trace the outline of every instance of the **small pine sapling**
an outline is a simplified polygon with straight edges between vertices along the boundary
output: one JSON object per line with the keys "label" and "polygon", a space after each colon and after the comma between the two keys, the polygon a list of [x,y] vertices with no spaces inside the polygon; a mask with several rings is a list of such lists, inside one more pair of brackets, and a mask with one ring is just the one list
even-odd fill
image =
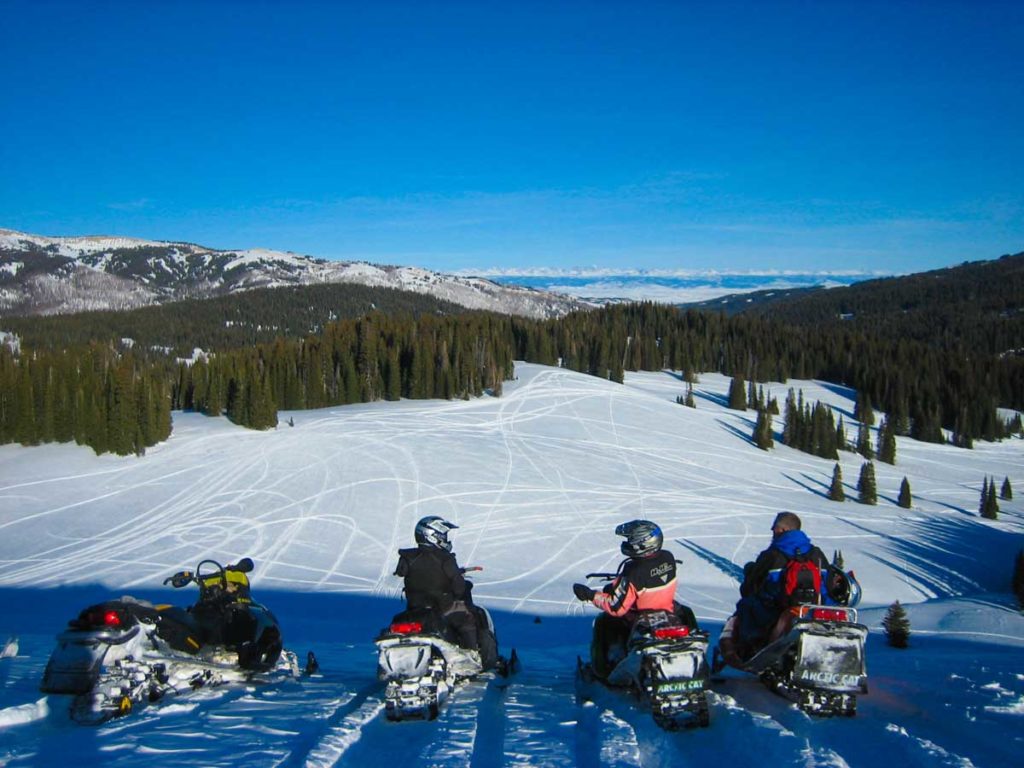
{"label": "small pine sapling", "polygon": [[901,508],[910,509],[912,505],[912,495],[908,479],[904,477],[901,484],[898,499],[898,504]]}
{"label": "small pine sapling", "polygon": [[859,502],[868,505],[873,505],[877,504],[877,489],[874,469],[872,462],[865,462],[862,466],[857,486],[859,493]]}
{"label": "small pine sapling", "polygon": [[1007,475],[1004,479],[1003,483],[1001,487],[1000,498],[1004,500],[1012,500],[1013,496],[1012,487],[1009,479]]}
{"label": "small pine sapling", "polygon": [[905,610],[897,599],[888,609],[882,623],[887,637],[888,644],[896,648],[908,648],[911,631],[910,621]]}
{"label": "small pine sapling", "polygon": [[840,464],[835,463],[828,498],[833,501],[841,502],[845,501],[845,494],[842,482],[842,474]]}

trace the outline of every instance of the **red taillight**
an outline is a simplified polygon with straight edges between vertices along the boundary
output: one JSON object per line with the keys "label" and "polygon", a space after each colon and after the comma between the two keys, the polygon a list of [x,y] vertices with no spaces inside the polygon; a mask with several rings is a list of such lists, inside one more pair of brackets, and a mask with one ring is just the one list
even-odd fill
{"label": "red taillight", "polygon": [[826,621],[847,621],[848,615],[845,610],[826,608],[814,608],[811,612],[811,617],[813,620]]}
{"label": "red taillight", "polygon": [[112,610],[107,610],[103,616],[103,625],[110,627],[117,627],[121,626],[121,619],[118,613]]}
{"label": "red taillight", "polygon": [[682,638],[688,637],[690,633],[689,627],[685,626],[680,626],[678,627],[668,627],[658,628],[653,631],[654,636],[659,639]]}
{"label": "red taillight", "polygon": [[393,634],[403,634],[401,635],[420,633],[424,626],[419,622],[395,622],[390,625],[390,632]]}

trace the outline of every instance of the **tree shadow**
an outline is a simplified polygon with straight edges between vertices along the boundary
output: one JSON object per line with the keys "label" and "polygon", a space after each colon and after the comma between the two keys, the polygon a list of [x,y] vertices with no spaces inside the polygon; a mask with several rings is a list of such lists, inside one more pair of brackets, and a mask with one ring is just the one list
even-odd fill
{"label": "tree shadow", "polygon": [[744,576],[743,569],[728,559],[691,541],[683,539],[674,539],[677,543],[691,551],[703,560],[739,583],[742,583]]}
{"label": "tree shadow", "polygon": [[[799,486],[810,492],[823,498],[828,499],[828,494],[829,484],[825,483],[817,478],[805,473],[802,475],[808,482],[804,482],[786,473],[782,473],[784,477]],[[812,485],[811,483],[825,489],[824,491],[820,490]]]}
{"label": "tree shadow", "polygon": [[988,525],[978,519],[936,518],[908,521],[910,532],[906,537],[897,537],[877,531],[848,518],[842,518],[843,522],[860,531],[868,533],[883,541],[888,557],[878,556],[874,557],[936,595],[945,597],[974,594],[980,592],[1006,592],[1014,558],[1020,547],[1019,535]]}
{"label": "tree shadow", "polygon": [[727,431],[739,437],[747,443],[756,446],[756,444],[752,437],[753,423],[748,421],[750,428],[750,432],[746,432],[740,429],[736,426],[718,418],[717,422]]}
{"label": "tree shadow", "polygon": [[716,404],[724,408],[728,408],[728,398],[727,396],[701,390],[701,391],[694,389],[694,397],[697,398],[703,399]]}

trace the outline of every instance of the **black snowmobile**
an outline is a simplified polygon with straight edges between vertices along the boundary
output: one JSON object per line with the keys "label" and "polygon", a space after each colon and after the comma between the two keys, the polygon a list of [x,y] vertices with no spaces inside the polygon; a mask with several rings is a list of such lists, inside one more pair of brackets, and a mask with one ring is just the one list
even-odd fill
{"label": "black snowmobile", "polygon": [[824,592],[832,605],[824,605],[820,594],[815,602],[800,602],[783,610],[770,636],[770,642],[748,658],[740,653],[741,644],[736,633],[741,631],[735,614],[727,621],[715,653],[715,671],[727,665],[758,675],[764,684],[772,690],[795,702],[802,711],[815,716],[856,715],[857,695],[868,693],[864,648],[868,628],[857,621],[855,606],[860,600],[861,591],[853,572],[845,572],[833,565],[826,571]]}
{"label": "black snowmobile", "polygon": [[[706,658],[709,641],[708,633],[699,629],[695,616],[688,607],[676,602],[674,612],[653,610],[640,612],[623,643],[605,649],[597,640],[598,624],[606,617],[599,615],[594,622],[595,637],[591,644],[591,663],[577,662],[577,696],[582,699],[588,698],[585,687],[597,681],[610,687],[628,689],[649,707],[655,723],[668,731],[697,726],[705,727],[710,723],[706,689],[710,673]],[[587,578],[598,577],[608,580],[614,579],[617,574],[588,574]],[[606,675],[598,672],[610,667]]]}
{"label": "black snowmobile", "polygon": [[244,558],[236,564],[225,567],[212,560],[201,561],[195,571],[181,571],[163,582],[179,589],[195,582],[200,588],[200,600],[189,609],[154,604],[128,596],[87,607],[61,632],[44,672],[40,688],[44,693],[72,695],[71,716],[79,722],[96,723],[126,714],[139,705],[198,688],[245,680],[277,669],[295,671],[295,657],[286,652],[282,661],[282,641],[279,623],[270,611],[250,598],[247,574],[254,567],[250,558]]}
{"label": "black snowmobile", "polygon": [[[405,610],[394,616],[391,623],[375,638],[378,654],[378,678],[386,682],[385,693],[386,716],[389,720],[418,719],[434,719],[445,701],[458,682],[492,670],[503,676],[510,674],[516,666],[515,650],[507,660],[498,655],[498,644],[492,619],[485,608],[472,604],[471,598],[467,602],[476,619],[480,651],[469,650],[459,645],[455,634],[437,610],[426,608]],[[479,569],[466,567],[463,572]]]}

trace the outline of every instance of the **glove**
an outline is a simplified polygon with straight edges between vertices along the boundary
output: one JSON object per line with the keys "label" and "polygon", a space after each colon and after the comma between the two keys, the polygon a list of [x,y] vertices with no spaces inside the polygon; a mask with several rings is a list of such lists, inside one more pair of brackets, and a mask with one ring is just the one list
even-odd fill
{"label": "glove", "polygon": [[582,584],[577,583],[573,585],[573,591],[577,599],[586,602],[590,602],[594,599],[595,592],[594,590]]}

